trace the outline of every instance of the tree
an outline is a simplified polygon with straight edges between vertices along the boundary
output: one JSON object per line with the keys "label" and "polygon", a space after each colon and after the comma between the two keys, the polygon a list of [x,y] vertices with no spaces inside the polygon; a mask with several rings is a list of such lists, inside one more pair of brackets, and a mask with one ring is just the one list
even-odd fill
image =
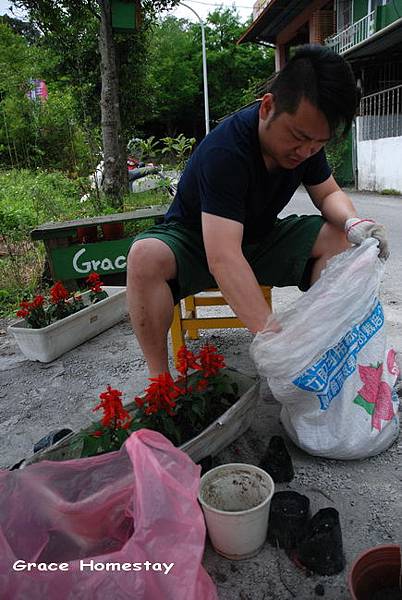
{"label": "tree", "polygon": [[150,92],[150,101],[148,122],[160,122],[161,126],[157,132],[159,136],[172,136],[179,132],[176,128],[182,128],[184,122],[186,131],[194,116],[199,114],[196,104],[200,88],[200,77],[198,71],[194,66],[192,58],[196,52],[194,36],[191,32],[189,23],[185,20],[179,20],[173,17],[167,17],[155,26],[152,33],[153,41],[150,46],[149,63],[147,82]]}
{"label": "tree", "polygon": [[80,173],[82,169],[88,169],[90,157],[85,143],[83,130],[77,118],[76,101],[71,91],[64,86],[49,81],[49,97],[47,101],[29,99],[29,92],[32,87],[30,81],[43,78],[43,64],[52,63],[53,57],[45,50],[35,44],[28,44],[25,36],[15,33],[8,25],[0,24],[0,160],[4,166],[32,168],[42,167]]}
{"label": "tree", "polygon": [[[201,43],[201,32],[199,24],[168,17],[158,22],[153,31],[152,51],[149,56],[150,63],[148,83],[152,100],[150,108],[150,118],[147,124],[148,131],[160,136],[179,132],[200,137],[204,136],[204,110]],[[212,125],[226,115],[238,109],[246,103],[245,98],[252,84],[257,81],[264,82],[274,71],[274,51],[254,45],[235,45],[245,28],[234,9],[219,9],[210,14],[206,22],[206,37],[210,115]]]}
{"label": "tree", "polygon": [[[105,165],[105,191],[111,198],[113,204],[118,207],[127,188],[127,174],[125,152],[121,124],[119,98],[119,81],[118,66],[122,66],[116,58],[115,44],[111,24],[111,13],[110,0],[85,0],[79,3],[72,0],[15,0],[15,4],[27,10],[30,19],[40,30],[44,34],[50,35],[53,41],[61,48],[66,48],[70,52],[69,41],[73,49],[77,47],[76,37],[81,38],[87,23],[91,28],[97,19],[99,27],[99,52],[101,56],[101,79],[102,83],[101,100],[101,119],[104,157]],[[156,11],[177,4],[178,0],[158,0],[154,3],[149,0],[143,0],[143,6],[146,16],[143,23],[148,24],[154,16]],[[75,38],[73,44],[72,34]]]}
{"label": "tree", "polygon": [[[237,41],[244,32],[245,26],[241,22],[235,9],[225,9],[221,8],[208,15],[206,30],[209,74],[210,107],[211,119],[216,121],[241,107],[244,103],[244,94],[251,81],[265,81],[274,71],[274,53],[273,49],[261,47],[255,44],[237,45]],[[200,37],[199,31],[195,30],[194,35]]]}

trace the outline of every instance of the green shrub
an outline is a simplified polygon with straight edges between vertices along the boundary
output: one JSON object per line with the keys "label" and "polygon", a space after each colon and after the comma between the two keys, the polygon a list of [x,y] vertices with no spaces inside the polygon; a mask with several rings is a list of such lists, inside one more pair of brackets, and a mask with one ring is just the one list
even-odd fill
{"label": "green shrub", "polygon": [[81,190],[78,182],[68,178],[60,172],[45,173],[41,171],[13,170],[12,171],[0,173],[0,234],[10,237],[15,241],[24,239],[34,227],[49,221],[55,221],[68,220],[76,217],[83,210],[80,201]]}
{"label": "green shrub", "polygon": [[341,167],[345,157],[347,150],[348,140],[344,139],[334,138],[326,145],[325,150],[326,155],[327,159],[332,171],[332,174],[336,177]]}
{"label": "green shrub", "polygon": [[402,194],[402,192],[392,188],[386,188],[380,191],[381,195],[388,195],[401,196]]}

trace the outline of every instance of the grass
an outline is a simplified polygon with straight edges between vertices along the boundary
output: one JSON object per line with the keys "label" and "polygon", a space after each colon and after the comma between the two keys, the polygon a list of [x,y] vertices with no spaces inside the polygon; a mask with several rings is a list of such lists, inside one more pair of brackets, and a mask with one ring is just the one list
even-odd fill
{"label": "grass", "polygon": [[386,188],[386,189],[381,190],[380,194],[382,195],[386,195],[401,196],[402,194],[400,191],[390,188],[391,189]]}

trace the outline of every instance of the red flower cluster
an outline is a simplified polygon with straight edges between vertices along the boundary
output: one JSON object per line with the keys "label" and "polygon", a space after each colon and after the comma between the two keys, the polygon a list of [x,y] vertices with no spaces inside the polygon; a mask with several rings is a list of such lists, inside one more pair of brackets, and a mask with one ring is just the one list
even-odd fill
{"label": "red flower cluster", "polygon": [[224,357],[217,352],[217,347],[208,344],[203,347],[198,355],[198,358],[205,378],[207,378],[216,375],[219,371],[221,369],[225,367]]}
{"label": "red flower cluster", "polygon": [[191,369],[202,371],[205,378],[216,375],[220,369],[225,368],[224,356],[218,353],[216,347],[207,343],[196,356],[183,345],[179,350],[177,354],[178,358],[176,366],[177,371],[183,376],[187,376],[188,370]]}
{"label": "red flower cluster", "polygon": [[[112,389],[108,384],[106,392],[101,393],[99,397],[101,401],[92,411],[103,410],[103,416],[101,422],[103,426],[111,428],[115,430],[118,429],[128,429],[131,423],[132,418],[124,408],[121,400],[122,392],[116,389]],[[96,438],[103,434],[103,432],[96,432],[93,434]]]}
{"label": "red flower cluster", "polygon": [[17,311],[16,316],[23,318],[25,318],[34,310],[42,307],[46,299],[41,295],[37,295],[31,302],[25,300],[20,303],[20,310]]}
{"label": "red flower cluster", "polygon": [[90,290],[94,293],[98,293],[102,291],[101,286],[104,285],[102,281],[101,282],[100,277],[98,273],[92,272],[86,279],[86,281],[90,287]]}
{"label": "red flower cluster", "polygon": [[168,373],[162,373],[157,377],[148,379],[152,382],[145,390],[145,394],[144,398],[138,397],[135,398],[136,405],[140,408],[144,408],[145,405],[144,413],[148,415],[156,413],[161,410],[165,410],[170,415],[175,415],[174,409],[176,405],[176,399],[183,394],[183,390],[175,384],[170,374]]}
{"label": "red flower cluster", "polygon": [[[175,409],[178,399],[189,393],[205,390],[209,384],[208,378],[217,375],[218,371],[225,367],[224,357],[217,353],[216,347],[211,345],[206,345],[201,349],[200,353],[196,355],[183,346],[178,351],[178,359],[176,365],[176,369],[180,374],[179,385],[176,384],[169,373],[163,373],[154,378],[150,378],[151,384],[146,388],[144,397],[136,397],[135,402],[138,407],[144,410],[145,414],[150,415],[163,411],[172,416],[176,414]],[[189,368],[191,369],[202,372],[202,377],[195,382],[194,388],[187,386],[187,380]]]}
{"label": "red flower cluster", "polygon": [[57,304],[63,302],[64,302],[68,299],[70,295],[68,291],[59,280],[54,285],[50,290],[51,303],[53,304]]}
{"label": "red flower cluster", "polygon": [[183,376],[186,376],[189,369],[200,370],[203,368],[197,363],[197,357],[183,345],[179,350],[177,354],[177,358],[176,367],[177,371]]}

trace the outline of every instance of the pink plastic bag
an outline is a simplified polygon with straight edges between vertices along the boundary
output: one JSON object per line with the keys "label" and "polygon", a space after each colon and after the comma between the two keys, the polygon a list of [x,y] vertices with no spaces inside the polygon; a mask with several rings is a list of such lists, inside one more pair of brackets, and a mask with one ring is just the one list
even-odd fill
{"label": "pink plastic bag", "polygon": [[[74,600],[217,600],[216,588],[201,564],[205,539],[205,528],[202,512],[197,501],[200,468],[184,453],[176,448],[161,434],[144,429],[132,434],[120,451],[106,454],[97,457],[59,462],[43,461],[21,470],[0,472],[0,599],[5,600],[67,599]],[[26,570],[26,562],[44,563],[53,570],[39,571],[38,567]],[[15,571],[15,561],[23,569]]]}

